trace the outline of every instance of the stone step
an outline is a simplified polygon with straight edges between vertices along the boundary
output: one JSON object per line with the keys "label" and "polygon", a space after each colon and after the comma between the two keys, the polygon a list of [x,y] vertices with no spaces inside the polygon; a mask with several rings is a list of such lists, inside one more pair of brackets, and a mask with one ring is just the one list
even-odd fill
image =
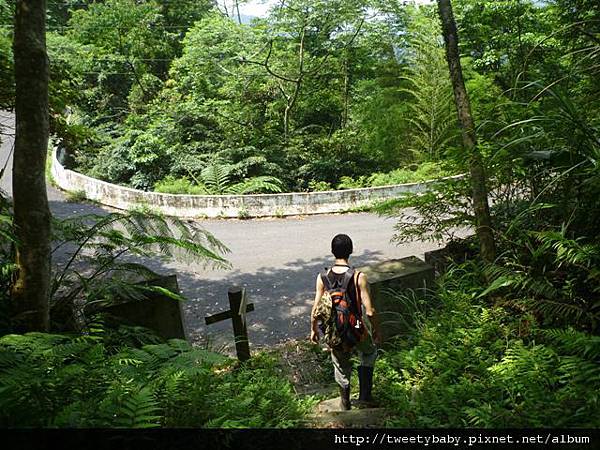
{"label": "stone step", "polygon": [[384,408],[376,408],[372,407],[362,408],[357,408],[354,402],[351,410],[342,410],[340,407],[340,397],[331,399],[327,400],[320,403],[315,407],[315,411],[310,420],[312,426],[322,428],[381,428],[389,415],[389,411]]}
{"label": "stone step", "polygon": [[295,387],[296,394],[301,395],[321,395],[325,396],[334,395],[338,390],[338,385],[335,383],[327,385],[324,385],[320,383],[311,384],[296,386]]}

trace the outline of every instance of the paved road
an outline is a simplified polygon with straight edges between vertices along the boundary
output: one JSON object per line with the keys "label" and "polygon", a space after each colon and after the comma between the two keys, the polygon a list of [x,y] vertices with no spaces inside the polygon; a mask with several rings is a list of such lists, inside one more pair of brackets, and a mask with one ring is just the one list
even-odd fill
{"label": "paved road", "polygon": [[[263,346],[308,335],[309,319],[316,273],[330,263],[329,244],[336,233],[346,233],[354,239],[355,249],[351,263],[358,266],[387,259],[415,255],[422,257],[424,252],[439,247],[434,244],[420,242],[398,246],[390,243],[395,222],[369,213],[309,216],[277,219],[235,220],[201,220],[201,224],[231,249],[228,260],[234,265],[231,270],[207,271],[193,265],[176,263],[164,264],[159,261],[146,262],[154,269],[162,273],[176,273],[184,295],[189,299],[184,307],[186,326],[191,339],[196,342],[209,342],[216,348],[231,342],[231,325],[227,322],[211,325],[207,331],[203,321],[206,315],[228,309],[227,290],[232,284],[246,287],[250,299],[255,305],[255,311],[248,316],[250,344]],[[103,213],[104,209],[88,203],[65,203],[63,193],[48,185],[48,192],[52,213],[60,217],[89,213]],[[13,139],[2,135],[3,141],[0,151],[0,169],[4,164],[10,152]],[[10,161],[9,168],[0,182],[0,188],[11,193]],[[0,112],[0,122],[5,123],[5,132],[10,131],[13,121],[10,115]]]}

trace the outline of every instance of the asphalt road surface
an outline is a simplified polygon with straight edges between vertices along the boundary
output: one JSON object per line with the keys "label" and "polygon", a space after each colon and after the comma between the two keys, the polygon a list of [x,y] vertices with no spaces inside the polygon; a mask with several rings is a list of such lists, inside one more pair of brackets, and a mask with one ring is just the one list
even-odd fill
{"label": "asphalt road surface", "polygon": [[[249,302],[254,302],[255,311],[248,314],[248,327],[251,346],[266,346],[290,339],[308,337],[310,311],[312,304],[316,274],[324,267],[331,264],[330,241],[336,233],[346,233],[353,239],[355,248],[350,263],[359,266],[388,259],[414,255],[423,258],[423,252],[440,247],[433,243],[417,242],[398,246],[390,242],[394,232],[394,220],[367,213],[338,214],[252,220],[222,219],[199,220],[199,224],[211,232],[232,251],[226,256],[234,268],[229,270],[207,271],[198,266],[175,262],[165,264],[159,261],[144,261],[154,270],[166,274],[176,273],[183,293],[188,299],[184,306],[186,328],[191,341],[198,343],[208,343],[214,348],[230,348],[233,341],[231,323],[227,321],[205,327],[204,316],[228,309],[227,289],[234,285],[246,287]],[[0,170],[8,161],[8,166],[0,182],[0,188],[10,195],[12,191],[12,153],[14,118],[12,114],[0,112],[0,126],[3,130],[0,152]],[[62,192],[48,185],[48,194],[52,213],[60,218],[79,214],[100,213],[110,210],[88,203],[67,203]]]}

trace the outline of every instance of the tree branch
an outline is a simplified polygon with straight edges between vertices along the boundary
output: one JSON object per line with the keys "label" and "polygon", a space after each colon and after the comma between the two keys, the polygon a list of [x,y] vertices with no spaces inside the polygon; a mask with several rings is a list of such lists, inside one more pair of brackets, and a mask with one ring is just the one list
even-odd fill
{"label": "tree branch", "polygon": [[273,71],[269,65],[269,61],[272,54],[273,46],[273,40],[271,40],[268,45],[269,46],[269,50],[264,62],[257,61],[246,59],[245,57],[241,57],[241,63],[247,63],[257,65],[265,68],[268,73],[272,76],[280,80],[295,83],[299,82],[297,79],[293,79],[277,73]]}

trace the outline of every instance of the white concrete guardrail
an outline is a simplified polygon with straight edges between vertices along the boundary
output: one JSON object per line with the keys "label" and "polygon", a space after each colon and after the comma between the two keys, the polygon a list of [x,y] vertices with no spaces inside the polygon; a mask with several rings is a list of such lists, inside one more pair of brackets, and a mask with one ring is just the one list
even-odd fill
{"label": "white concrete guardrail", "polygon": [[[51,175],[58,187],[66,191],[84,193],[86,198],[117,209],[128,210],[141,207],[148,207],[167,215],[187,218],[212,217],[262,217],[334,213],[372,204],[373,202],[394,198],[404,193],[416,193],[425,192],[436,180],[421,182],[377,187],[330,191],[240,195],[205,195],[171,194],[144,191],[104,182],[65,168],[59,161],[56,148],[52,153]],[[457,175],[446,178],[454,179],[465,175]]]}

